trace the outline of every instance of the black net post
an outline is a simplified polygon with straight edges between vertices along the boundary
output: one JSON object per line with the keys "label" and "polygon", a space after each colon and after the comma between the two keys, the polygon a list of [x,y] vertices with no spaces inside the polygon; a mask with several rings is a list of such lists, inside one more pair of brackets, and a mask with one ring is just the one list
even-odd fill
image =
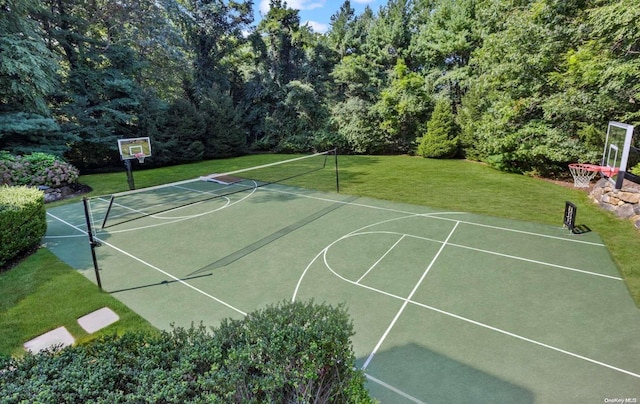
{"label": "black net post", "polygon": [[101,280],[99,272],[99,268],[95,251],[95,248],[99,245],[95,239],[93,235],[93,226],[92,228],[88,199],[84,196],[83,203],[85,216],[87,227],[87,233],[89,240],[93,263],[96,279],[98,287],[102,290]]}

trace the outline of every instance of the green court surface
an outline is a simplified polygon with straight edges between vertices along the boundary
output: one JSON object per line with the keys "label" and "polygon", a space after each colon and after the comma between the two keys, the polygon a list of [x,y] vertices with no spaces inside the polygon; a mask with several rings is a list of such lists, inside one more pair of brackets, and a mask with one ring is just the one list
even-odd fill
{"label": "green court surface", "polygon": [[[556,227],[347,196],[273,184],[165,209],[160,204],[192,195],[213,195],[232,186],[196,181],[114,199],[105,227],[101,228],[109,202],[107,198],[91,199],[91,217],[100,246],[96,248],[103,288],[160,329],[194,324],[216,325],[225,317],[239,318],[265,305],[291,299],[346,304],[357,332],[352,339],[358,365],[366,372],[370,394],[383,403],[601,403],[616,399],[640,400],[640,315],[605,247],[595,232],[574,235],[560,225]],[[47,247],[95,282],[82,203],[48,209]]]}

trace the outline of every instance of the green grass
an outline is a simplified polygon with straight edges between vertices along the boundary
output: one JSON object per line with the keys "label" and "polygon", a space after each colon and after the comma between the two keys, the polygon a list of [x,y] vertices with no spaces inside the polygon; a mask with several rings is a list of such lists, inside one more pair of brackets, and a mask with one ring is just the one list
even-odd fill
{"label": "green grass", "polygon": [[[565,200],[570,200],[578,206],[577,224],[585,224],[601,235],[619,269],[636,304],[640,307],[640,262],[637,258],[640,250],[640,235],[630,221],[618,219],[591,202],[584,191],[565,187],[543,180],[497,171],[485,165],[461,160],[434,160],[405,156],[339,156],[341,193],[427,206],[434,208],[482,214],[561,226]],[[150,325],[60,261],[46,250],[41,250],[18,267],[0,276],[0,316],[3,326],[0,332],[0,354],[18,354],[27,339],[64,324],[73,335],[82,340],[91,339],[77,326],[76,318],[100,307],[109,306],[121,315],[122,320],[112,326],[119,332],[129,329],[152,329]],[[216,160],[163,168],[134,171],[136,187],[140,188],[193,178],[215,172],[221,173],[287,159],[293,156],[266,154],[246,156],[234,159]],[[129,189],[124,170],[119,173],[80,176],[80,182],[94,189],[88,196],[104,195]],[[325,191],[335,191],[335,184],[330,176],[319,182],[315,176],[297,178],[300,185]],[[56,203],[68,203],[79,198]],[[114,332],[110,326],[104,332]]]}
{"label": "green grass", "polygon": [[[11,270],[0,274],[0,355],[19,356],[24,354],[23,343],[37,336],[60,326],[65,326],[78,343],[85,342],[104,334],[122,333],[127,330],[156,331],[150,324],[107,293],[101,292],[96,286],[75,270],[63,263],[47,249],[42,248]],[[103,307],[109,307],[120,316],[119,321],[89,336],[77,323],[77,318]]]}

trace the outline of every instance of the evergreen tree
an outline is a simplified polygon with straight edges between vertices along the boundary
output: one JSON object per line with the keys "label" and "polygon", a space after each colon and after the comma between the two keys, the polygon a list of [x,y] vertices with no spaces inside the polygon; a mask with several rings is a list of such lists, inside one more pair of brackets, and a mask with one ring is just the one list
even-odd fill
{"label": "evergreen tree", "polygon": [[452,158],[457,154],[459,141],[457,134],[457,129],[454,120],[454,116],[449,98],[440,96],[437,100],[432,114],[427,124],[426,134],[418,139],[418,144],[417,154],[423,157],[432,158]]}
{"label": "evergreen tree", "polygon": [[45,34],[36,23],[34,17],[40,10],[40,4],[22,0],[0,3],[0,149],[9,150],[15,153],[24,153],[34,151],[42,151],[60,154],[65,150],[67,144],[74,139],[60,132],[59,124],[51,117],[47,99],[57,85],[56,65],[57,61],[54,54],[46,46]]}
{"label": "evergreen tree", "polygon": [[205,148],[203,141],[204,135],[207,128],[206,123],[202,115],[193,103],[186,99],[179,99],[174,101],[167,111],[166,116],[166,123],[162,130],[158,134],[153,147],[154,164],[165,165],[169,165],[203,160]]}

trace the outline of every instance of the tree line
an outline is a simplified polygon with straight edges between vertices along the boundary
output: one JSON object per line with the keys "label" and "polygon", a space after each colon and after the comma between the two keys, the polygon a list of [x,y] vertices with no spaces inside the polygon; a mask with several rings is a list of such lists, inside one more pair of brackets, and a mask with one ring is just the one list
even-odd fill
{"label": "tree line", "polygon": [[251,151],[303,152],[338,147],[348,153],[412,153],[435,158],[461,157],[487,162],[502,170],[545,176],[563,175],[569,162],[598,160],[609,120],[636,123],[640,115],[640,0],[390,0],[376,11],[369,7],[357,15],[348,0],[333,14],[328,33],[315,33],[284,0],[271,0],[269,12],[256,24],[253,20],[253,2],[245,0],[0,0],[0,149],[16,153],[39,151],[59,154],[83,170],[118,163],[117,138],[149,136],[153,142],[152,166],[239,155]]}

